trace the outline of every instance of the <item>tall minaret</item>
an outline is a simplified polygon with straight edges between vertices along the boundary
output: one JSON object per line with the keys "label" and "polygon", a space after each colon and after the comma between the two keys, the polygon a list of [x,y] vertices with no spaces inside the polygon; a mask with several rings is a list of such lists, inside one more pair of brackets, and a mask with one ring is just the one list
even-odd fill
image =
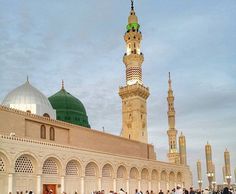
{"label": "tall minaret", "polygon": [[230,159],[230,155],[227,149],[226,149],[224,153],[225,166],[226,180],[228,184],[228,186],[230,186],[231,178],[231,170]]}
{"label": "tall minaret", "polygon": [[176,163],[176,158],[179,158],[179,155],[177,151],[177,143],[176,141],[177,131],[175,128],[175,114],[174,103],[174,99],[172,87],[171,82],[170,72],[169,71],[169,76],[168,85],[169,83],[168,95],[167,99],[168,105],[168,113],[167,111],[168,117],[168,122],[169,128],[167,132],[168,136],[169,144],[169,152],[167,156],[168,156],[169,162],[174,163]]}
{"label": "tall minaret", "polygon": [[135,13],[134,9],[133,0],[131,0],[131,10],[129,15],[128,20],[127,30],[124,36],[124,39],[126,43],[126,53],[124,54],[123,61],[126,67],[126,85],[119,88],[119,94],[122,100],[122,127],[121,136],[130,139],[138,141],[145,143],[148,143],[147,124],[147,114],[146,101],[149,95],[149,89],[143,85],[142,76],[142,64],[144,60],[144,57],[140,50],[140,44],[142,39],[142,35],[140,31],[140,26],[138,23],[138,19]]}
{"label": "tall minaret", "polygon": [[186,141],[185,137],[181,131],[181,135],[179,137],[179,152],[180,164],[185,165],[187,165],[187,160],[186,145]]}
{"label": "tall minaret", "polygon": [[214,173],[213,175],[213,170],[212,155],[212,151],[211,146],[207,141],[207,145],[205,145],[206,162],[207,171],[207,175],[209,183],[209,189],[212,190],[212,184]]}
{"label": "tall minaret", "polygon": [[199,189],[201,192],[202,188],[202,173],[201,162],[199,159],[197,162],[197,171],[198,181]]}

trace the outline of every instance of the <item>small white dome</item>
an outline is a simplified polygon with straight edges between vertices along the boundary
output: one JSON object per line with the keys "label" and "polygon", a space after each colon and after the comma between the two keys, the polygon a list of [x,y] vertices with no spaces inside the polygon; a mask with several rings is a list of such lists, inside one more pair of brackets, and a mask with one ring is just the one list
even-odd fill
{"label": "small white dome", "polygon": [[56,117],[56,112],[52,107],[47,97],[29,83],[28,79],[24,84],[18,87],[9,93],[5,98],[2,103],[2,105],[7,107],[16,109],[38,115],[42,116],[49,115],[51,119],[52,118],[55,119]]}

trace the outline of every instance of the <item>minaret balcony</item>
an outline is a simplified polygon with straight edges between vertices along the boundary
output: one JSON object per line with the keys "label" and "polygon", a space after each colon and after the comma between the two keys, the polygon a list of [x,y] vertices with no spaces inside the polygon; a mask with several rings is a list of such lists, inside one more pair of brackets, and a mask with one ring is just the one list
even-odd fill
{"label": "minaret balcony", "polygon": [[138,41],[136,40],[141,41],[142,39],[142,35],[140,31],[138,31],[132,32],[134,31],[125,33],[124,38],[124,39],[126,42],[131,41]]}

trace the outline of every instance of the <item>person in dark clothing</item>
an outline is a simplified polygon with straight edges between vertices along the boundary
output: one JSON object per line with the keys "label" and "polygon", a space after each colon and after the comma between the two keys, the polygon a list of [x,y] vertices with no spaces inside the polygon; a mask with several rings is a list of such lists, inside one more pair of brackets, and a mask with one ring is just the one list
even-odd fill
{"label": "person in dark clothing", "polygon": [[189,194],[195,194],[195,193],[192,187],[190,187],[190,191]]}
{"label": "person in dark clothing", "polygon": [[162,190],[160,190],[159,194],[164,194]]}
{"label": "person in dark clothing", "polygon": [[222,194],[233,194],[229,191],[228,187],[225,187],[223,190]]}

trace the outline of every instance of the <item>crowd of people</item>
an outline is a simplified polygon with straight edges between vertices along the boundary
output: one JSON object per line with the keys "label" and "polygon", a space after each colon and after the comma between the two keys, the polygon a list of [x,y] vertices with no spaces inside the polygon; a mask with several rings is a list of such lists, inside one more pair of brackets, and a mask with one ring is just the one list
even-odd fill
{"label": "crowd of people", "polygon": [[[227,188],[229,187],[225,187],[223,190],[211,191],[209,189],[201,190],[194,190],[193,187],[189,187],[191,188],[188,190],[185,188],[181,188],[180,186],[176,186],[178,187],[172,189],[170,192],[170,190],[166,190],[168,191],[164,193],[161,189],[158,193],[154,193],[152,190],[150,191],[147,190],[146,192],[140,191],[139,192],[137,188],[134,193],[135,194],[236,194],[236,190],[230,189]],[[127,194],[128,193],[121,188],[119,191],[119,192],[110,191],[108,194]],[[100,190],[102,191],[96,191],[90,193],[92,194],[107,194],[104,190]]]}
{"label": "crowd of people", "polygon": [[[228,187],[226,187],[222,190],[210,190],[207,188],[203,190],[194,190],[191,186],[189,190],[188,190],[185,188],[182,189],[180,186],[176,186],[178,187],[172,189],[171,191],[169,190],[167,190],[166,194],[236,194],[236,190],[232,189],[233,188],[228,189]],[[157,194],[164,194],[162,190],[159,190],[161,191]]]}
{"label": "crowd of people", "polygon": [[[147,190],[146,192],[140,191],[139,192],[137,188],[134,193],[134,194],[236,194],[236,189],[234,189],[226,187],[222,190],[214,190],[212,191],[206,188],[207,189],[201,190],[194,190],[191,186],[189,190],[188,190],[185,188],[182,189],[180,186],[176,186],[178,187],[172,189],[171,191],[169,190],[168,189],[166,193],[164,193],[161,189],[158,193],[154,193],[152,190],[150,191]],[[119,191],[119,192],[110,191],[109,194],[126,194],[128,193],[121,188]],[[94,191],[90,193],[92,194],[108,194],[103,190],[99,191]],[[32,191],[26,191],[25,194],[34,194],[34,192]],[[49,190],[48,194],[52,194],[53,193],[52,190]],[[19,194],[23,194],[23,192],[16,191],[18,192],[15,193]],[[63,194],[68,194],[65,192],[63,192]],[[75,194],[78,194],[76,191]]]}

